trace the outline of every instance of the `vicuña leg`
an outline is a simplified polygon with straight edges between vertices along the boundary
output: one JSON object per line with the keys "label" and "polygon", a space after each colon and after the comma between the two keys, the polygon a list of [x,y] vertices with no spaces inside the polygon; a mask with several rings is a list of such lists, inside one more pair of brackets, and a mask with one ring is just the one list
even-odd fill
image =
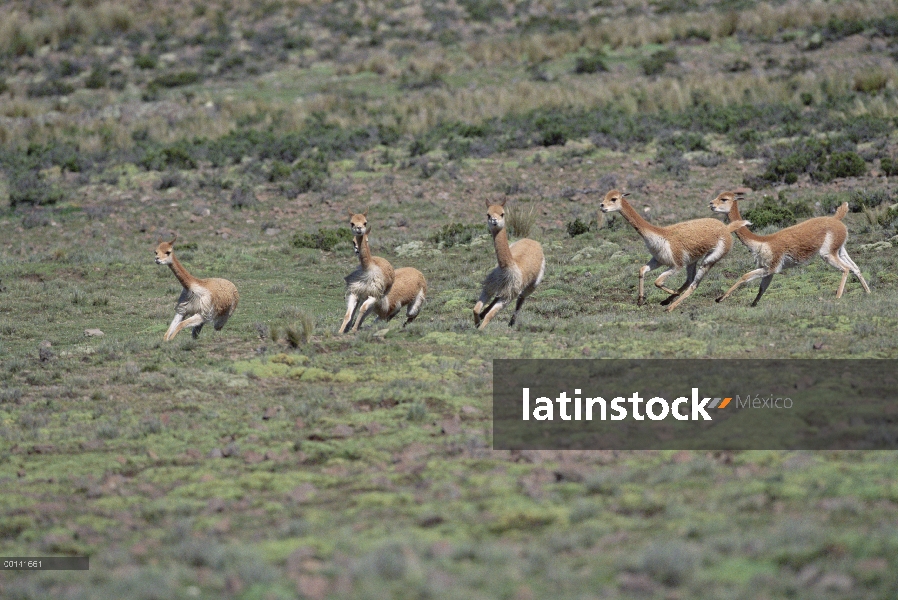
{"label": "vicu\u00f1a leg", "polygon": [[373,296],[369,296],[359,308],[359,315],[354,326],[353,325],[352,331],[354,332],[358,331],[359,328],[364,320],[370,312],[377,299]]}
{"label": "vicu\u00f1a leg", "polygon": [[489,301],[489,296],[483,291],[473,309],[474,316],[475,326],[479,325],[483,317],[482,314],[483,308],[485,303]]}
{"label": "vicu\u00f1a leg", "polygon": [[765,275],[766,269],[762,267],[748,272],[741,277],[726,293],[716,299],[717,302],[721,302],[728,297],[738,288],[745,283],[757,278]]}
{"label": "vicu\u00f1a leg", "polygon": [[183,314],[177,313],[174,317],[169,327],[164,335],[164,342],[169,340],[175,335],[175,330],[180,322],[184,319]]}
{"label": "vicu\u00f1a leg", "polygon": [[531,286],[522,291],[517,300],[514,312],[511,318],[509,323],[509,327],[514,326],[517,317],[527,297],[534,291],[535,287]]}
{"label": "vicu\u00f1a leg", "polygon": [[850,267],[839,258],[835,252],[824,256],[823,255],[824,260],[830,265],[839,270],[842,271],[842,275],[836,297],[838,300],[842,296],[847,279],[850,272]]}
{"label": "vicu\u00f1a leg", "polygon": [[203,323],[203,316],[200,314],[195,314],[190,317],[180,322],[176,327],[169,340],[174,338],[180,331],[186,327],[193,327],[199,325]]}
{"label": "vicu\u00f1a leg", "polygon": [[[192,328],[192,335],[193,339],[197,339],[203,327],[204,323],[200,323],[200,324]],[[216,328],[219,329],[221,328]]]}
{"label": "vicu\u00f1a leg", "polygon": [[838,251],[839,258],[850,267],[851,270],[861,283],[866,293],[871,293],[870,289],[862,275],[859,268],[850,257],[847,252],[843,244]]}
{"label": "vicu\u00f1a leg", "polygon": [[347,299],[347,310],[342,323],[338,332],[342,334],[346,332],[348,325],[351,320],[357,304],[358,300],[357,296],[350,294]]}
{"label": "vicu\u00f1a leg", "polygon": [[772,273],[762,277],[760,282],[758,294],[750,305],[753,307],[757,306],[758,302],[769,286],[773,278],[774,274]]}
{"label": "vicu\u00f1a leg", "polygon": [[653,257],[649,262],[640,269],[639,274],[638,296],[636,305],[641,306],[645,304],[644,280],[646,273],[659,267],[660,263]]}
{"label": "vicu\u00f1a leg", "polygon": [[505,306],[506,302],[501,300],[497,298],[491,304],[482,321],[479,326],[479,329],[483,330],[493,317]]}
{"label": "vicu\u00f1a leg", "polygon": [[670,304],[667,309],[668,312],[674,310],[678,305],[692,294],[708,271],[713,266],[713,262],[712,264],[698,266],[695,272],[693,279],[685,290],[681,294],[674,296],[674,300]]}
{"label": "vicu\u00f1a leg", "polygon": [[665,271],[658,277],[654,283],[656,287],[672,295],[676,295],[678,292],[672,289],[665,286],[664,283],[670,276],[674,275],[682,269],[678,267],[673,267]]}
{"label": "vicu\u00f1a leg", "polygon": [[409,304],[407,310],[407,319],[403,326],[404,327],[410,323],[416,318],[419,313],[425,298],[423,293],[418,293],[412,303]]}

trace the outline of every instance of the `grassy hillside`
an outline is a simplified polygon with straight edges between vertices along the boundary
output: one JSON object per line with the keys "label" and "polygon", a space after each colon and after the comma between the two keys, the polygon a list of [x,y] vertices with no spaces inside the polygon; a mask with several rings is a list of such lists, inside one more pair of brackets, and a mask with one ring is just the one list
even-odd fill
{"label": "grassy hillside", "polygon": [[[254,2],[156,3],[79,1],[62,3],[5,2],[0,14],[0,555],[89,554],[90,572],[0,573],[2,598],[545,598],[890,598],[898,592],[896,459],[888,452],[506,452],[490,450],[492,358],[895,358],[898,354],[898,235],[894,177],[898,172],[898,6],[892,2],[782,3],[676,1],[628,2]],[[637,272],[650,256],[630,225],[596,210],[603,193],[621,187],[649,221],[662,224],[711,215],[707,202],[724,189],[745,188],[755,230],[765,233],[850,203],[848,249],[872,288],[868,297],[854,278],[836,301],[839,273],[819,260],[777,276],[756,309],[753,283],[720,305],[713,301],[755,263],[739,242],[675,313],[658,306],[665,295],[649,284],[648,305],[636,307]],[[356,267],[345,212],[367,207],[374,253],[426,275],[429,299],[414,324],[370,322],[356,335],[336,335],[345,309],[343,277]],[[508,308],[483,332],[475,331],[470,310],[495,256],[484,222],[483,199],[503,197],[518,214],[517,225],[546,250],[547,276],[510,330]],[[168,269],[152,262],[155,243],[176,233],[178,258],[194,275],[227,277],[240,288],[241,305],[224,330],[162,342],[181,287]]]}

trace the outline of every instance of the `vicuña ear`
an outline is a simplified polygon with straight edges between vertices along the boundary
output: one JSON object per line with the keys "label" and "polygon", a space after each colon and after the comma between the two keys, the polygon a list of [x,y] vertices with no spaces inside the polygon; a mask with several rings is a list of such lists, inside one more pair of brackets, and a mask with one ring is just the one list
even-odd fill
{"label": "vicu\u00f1a ear", "polygon": [[621,194],[623,198],[624,197],[628,197],[632,194],[630,192],[626,192]]}
{"label": "vicu\u00f1a ear", "polygon": [[488,208],[492,205],[491,204],[489,200],[490,199],[484,199],[484,203],[487,208]]}
{"label": "vicu\u00f1a ear", "polygon": [[364,212],[361,214],[366,217],[367,217],[368,211],[368,207],[366,207]]}
{"label": "vicu\u00f1a ear", "polygon": [[503,197],[500,202],[499,205],[504,207],[505,206],[507,201],[507,197]]}
{"label": "vicu\u00f1a ear", "polygon": [[169,244],[173,246],[175,243],[177,239],[177,235],[175,234],[172,239],[169,243]]}
{"label": "vicu\u00f1a ear", "polygon": [[355,213],[352,210],[352,209],[347,208],[347,213],[350,219],[354,216]]}

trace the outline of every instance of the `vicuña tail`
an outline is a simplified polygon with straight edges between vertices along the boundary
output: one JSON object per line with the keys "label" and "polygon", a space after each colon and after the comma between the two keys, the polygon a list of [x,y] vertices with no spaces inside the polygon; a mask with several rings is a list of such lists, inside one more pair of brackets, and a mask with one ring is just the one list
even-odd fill
{"label": "vicu\u00f1a tail", "polygon": [[727,232],[732,233],[744,226],[747,226],[752,224],[749,220],[738,220],[733,222],[732,222],[727,225]]}

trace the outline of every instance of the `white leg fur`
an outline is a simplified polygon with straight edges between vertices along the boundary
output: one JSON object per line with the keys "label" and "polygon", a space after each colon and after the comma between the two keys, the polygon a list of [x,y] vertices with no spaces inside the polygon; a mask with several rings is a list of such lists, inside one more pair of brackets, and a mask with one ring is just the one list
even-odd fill
{"label": "white leg fur", "polygon": [[179,314],[176,314],[164,336],[164,341],[167,341],[174,337],[176,328],[183,319],[183,315]]}

